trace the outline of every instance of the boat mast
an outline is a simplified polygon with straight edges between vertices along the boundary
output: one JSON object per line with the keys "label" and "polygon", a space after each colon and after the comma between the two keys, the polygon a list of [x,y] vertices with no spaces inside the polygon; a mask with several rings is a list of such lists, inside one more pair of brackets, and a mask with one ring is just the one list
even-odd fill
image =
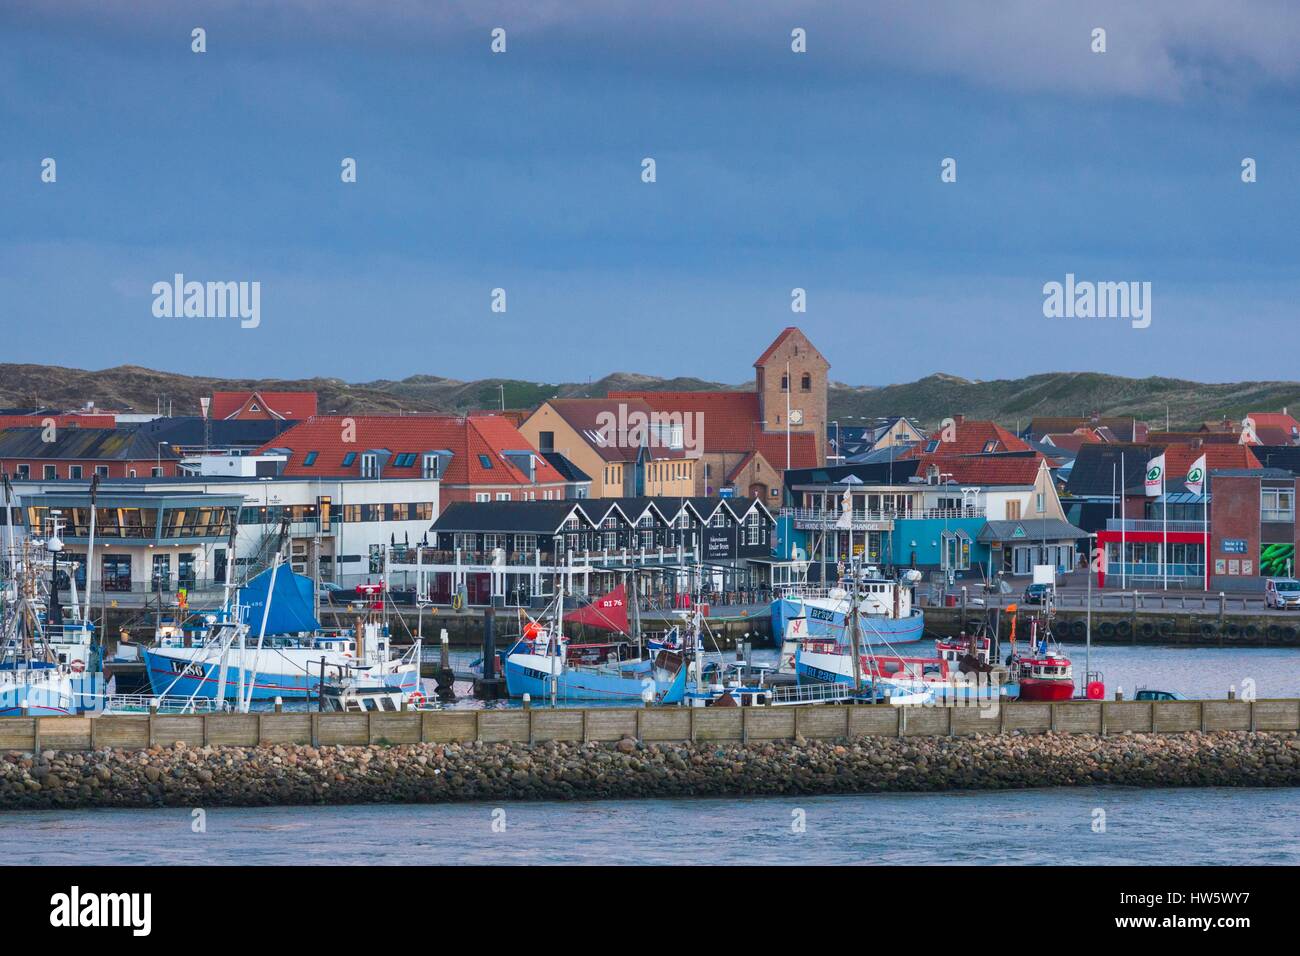
{"label": "boat mast", "polygon": [[861,690],[860,627],[858,608],[859,596],[858,591],[859,577],[852,568],[852,553],[850,548],[849,560],[851,587],[849,608],[850,624],[850,636],[854,681],[854,690],[856,696]]}

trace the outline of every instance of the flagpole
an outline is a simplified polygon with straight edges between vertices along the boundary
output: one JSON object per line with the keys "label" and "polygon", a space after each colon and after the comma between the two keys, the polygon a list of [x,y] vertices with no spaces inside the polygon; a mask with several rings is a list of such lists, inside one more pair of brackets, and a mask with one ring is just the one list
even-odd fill
{"label": "flagpole", "polygon": [[1204,547],[1203,557],[1204,567],[1204,580],[1205,590],[1209,592],[1209,545],[1210,541],[1208,531],[1209,486],[1208,479],[1208,467],[1203,469],[1203,525]]}
{"label": "flagpole", "polygon": [[1168,565],[1167,515],[1167,486],[1165,474],[1167,467],[1167,461],[1162,464],[1161,471],[1161,496],[1164,501],[1162,534],[1163,538],[1162,549],[1162,588],[1167,591],[1168,577],[1167,573]]}
{"label": "flagpole", "polygon": [[1120,479],[1120,494],[1119,498],[1120,504],[1121,538],[1121,590],[1126,588],[1127,561],[1128,557],[1126,549],[1126,509],[1125,488],[1126,476],[1124,458],[1125,453],[1121,452]]}

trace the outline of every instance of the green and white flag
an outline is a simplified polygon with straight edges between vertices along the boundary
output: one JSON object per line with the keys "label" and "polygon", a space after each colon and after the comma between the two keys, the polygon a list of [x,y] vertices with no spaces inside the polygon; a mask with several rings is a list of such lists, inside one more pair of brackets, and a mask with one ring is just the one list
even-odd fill
{"label": "green and white flag", "polygon": [[1145,496],[1150,497],[1160,496],[1164,491],[1165,454],[1163,453],[1149,461],[1146,467],[1145,484]]}
{"label": "green and white flag", "polygon": [[1201,495],[1203,490],[1206,466],[1206,455],[1202,454],[1190,467],[1185,478],[1185,485],[1188,491],[1197,495]]}

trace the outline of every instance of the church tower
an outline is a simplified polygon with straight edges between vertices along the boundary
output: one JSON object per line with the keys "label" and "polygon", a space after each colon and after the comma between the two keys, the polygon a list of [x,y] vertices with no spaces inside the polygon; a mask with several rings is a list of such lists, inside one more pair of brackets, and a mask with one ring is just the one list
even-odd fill
{"label": "church tower", "polygon": [[813,432],[817,437],[818,465],[826,464],[828,383],[829,363],[798,327],[786,327],[754,364],[756,371],[755,381],[763,427],[767,432],[784,432],[787,427],[787,396],[789,400],[789,429],[796,432]]}

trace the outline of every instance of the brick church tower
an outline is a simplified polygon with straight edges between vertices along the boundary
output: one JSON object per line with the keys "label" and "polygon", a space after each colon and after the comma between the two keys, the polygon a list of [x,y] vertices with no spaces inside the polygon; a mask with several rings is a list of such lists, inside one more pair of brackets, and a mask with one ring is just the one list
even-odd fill
{"label": "brick church tower", "polygon": [[759,399],[760,414],[767,432],[782,432],[786,430],[787,394],[789,399],[790,418],[789,427],[792,432],[813,432],[817,437],[816,445],[819,466],[826,464],[828,381],[829,363],[798,327],[786,327],[754,363],[756,371],[755,386]]}

